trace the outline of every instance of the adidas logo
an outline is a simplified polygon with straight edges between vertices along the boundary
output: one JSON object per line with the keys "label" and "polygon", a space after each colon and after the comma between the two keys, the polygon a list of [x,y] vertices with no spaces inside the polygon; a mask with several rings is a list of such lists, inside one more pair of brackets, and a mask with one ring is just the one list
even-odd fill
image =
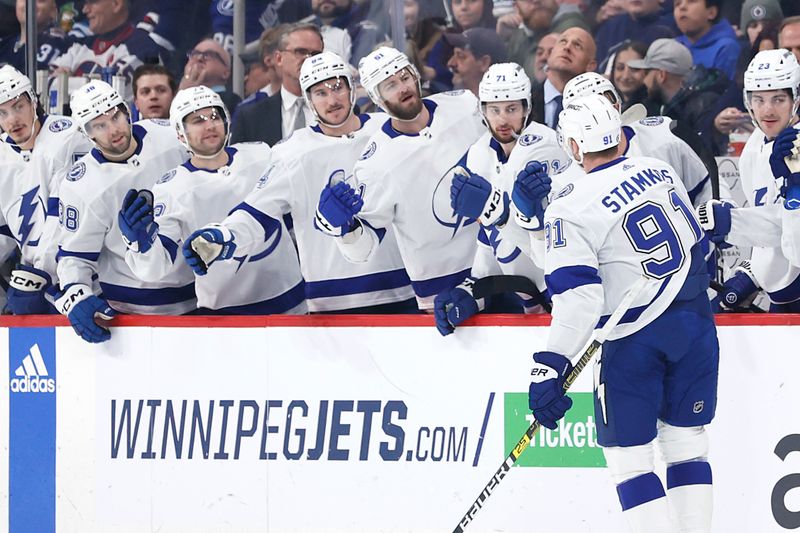
{"label": "adidas logo", "polygon": [[26,355],[21,364],[15,371],[15,378],[11,378],[10,387],[12,392],[26,393],[28,392],[51,393],[55,392],[55,379],[47,378],[48,372],[37,343],[30,348],[30,353]]}

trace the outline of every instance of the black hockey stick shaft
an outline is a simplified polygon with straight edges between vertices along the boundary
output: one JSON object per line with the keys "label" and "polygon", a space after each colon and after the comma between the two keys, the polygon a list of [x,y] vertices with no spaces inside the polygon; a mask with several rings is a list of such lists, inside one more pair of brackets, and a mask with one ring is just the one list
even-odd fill
{"label": "black hockey stick shaft", "polygon": [[477,300],[488,296],[505,293],[514,292],[526,294],[532,297],[535,303],[543,307],[547,313],[552,313],[552,307],[532,280],[527,277],[518,275],[499,275],[495,276],[489,276],[479,279],[473,284],[472,289],[473,297]]}
{"label": "black hockey stick shaft", "polygon": [[[529,446],[532,439],[540,427],[540,422],[534,420],[514,447],[454,529],[452,533],[463,533],[483,506],[488,498],[504,478],[521,455]],[[566,393],[591,360],[613,329],[632,305],[634,300],[646,285],[648,279],[643,277],[632,287],[609,318],[605,325],[595,333],[593,339],[575,364],[572,371],[565,380],[563,387]]]}

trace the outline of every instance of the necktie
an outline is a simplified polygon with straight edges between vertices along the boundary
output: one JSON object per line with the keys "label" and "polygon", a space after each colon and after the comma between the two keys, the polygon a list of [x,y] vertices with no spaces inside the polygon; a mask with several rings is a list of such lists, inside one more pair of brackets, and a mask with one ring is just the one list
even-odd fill
{"label": "necktie", "polygon": [[293,127],[293,131],[304,128],[306,125],[304,110],[304,101],[302,98],[298,98],[295,103],[296,113]]}
{"label": "necktie", "polygon": [[552,130],[557,128],[559,121],[559,114],[563,109],[563,105],[562,101],[563,101],[562,95],[558,95],[555,99],[556,103],[555,116],[554,114]]}

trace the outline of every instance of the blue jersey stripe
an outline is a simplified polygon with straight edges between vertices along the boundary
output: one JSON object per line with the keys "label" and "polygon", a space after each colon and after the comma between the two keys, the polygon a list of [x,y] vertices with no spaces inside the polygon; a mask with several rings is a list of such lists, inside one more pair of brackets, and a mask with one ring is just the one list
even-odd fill
{"label": "blue jersey stripe", "polygon": [[305,300],[305,282],[302,281],[295,286],[279,296],[260,302],[238,306],[233,306],[215,310],[201,309],[197,314],[204,315],[257,315],[278,314],[287,312],[297,306]]}
{"label": "blue jersey stripe", "polygon": [[306,295],[309,299],[360,294],[403,287],[411,283],[409,277],[404,269],[375,273],[346,278],[306,282]]}
{"label": "blue jersey stripe", "polygon": [[427,280],[417,281],[411,281],[412,288],[418,297],[425,297],[434,296],[446,289],[454,287],[464,281],[470,273],[470,268],[462,271],[447,275]]}
{"label": "blue jersey stripe", "polygon": [[181,287],[151,288],[134,288],[106,283],[101,281],[100,285],[103,295],[107,299],[137,305],[149,306],[164,305],[178,303],[190,300],[195,298],[194,283]]}
{"label": "blue jersey stripe", "polygon": [[98,252],[76,252],[65,250],[59,246],[56,258],[57,261],[64,257],[74,257],[83,259],[91,261],[98,261],[100,253]]}
{"label": "blue jersey stripe", "polygon": [[157,234],[163,246],[170,256],[170,257],[174,264],[177,256],[178,246],[176,242],[165,236],[161,234]]}
{"label": "blue jersey stripe", "polygon": [[557,295],[584,285],[595,284],[600,284],[602,281],[596,268],[586,265],[576,265],[558,268],[550,274],[545,276],[545,282],[552,295]]}

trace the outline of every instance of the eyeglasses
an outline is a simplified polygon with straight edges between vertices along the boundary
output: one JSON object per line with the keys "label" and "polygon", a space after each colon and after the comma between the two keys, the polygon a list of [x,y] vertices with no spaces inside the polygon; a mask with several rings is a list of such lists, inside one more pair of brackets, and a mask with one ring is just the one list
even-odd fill
{"label": "eyeglasses", "polygon": [[304,48],[295,48],[293,49],[282,49],[281,52],[288,52],[292,53],[296,56],[302,58],[306,58],[321,54],[323,52],[320,50],[312,50]]}
{"label": "eyeglasses", "polygon": [[223,64],[226,64],[224,60],[221,55],[213,51],[209,51],[189,50],[186,55],[187,59],[191,60],[192,59],[205,61],[209,59],[214,59],[218,61]]}

